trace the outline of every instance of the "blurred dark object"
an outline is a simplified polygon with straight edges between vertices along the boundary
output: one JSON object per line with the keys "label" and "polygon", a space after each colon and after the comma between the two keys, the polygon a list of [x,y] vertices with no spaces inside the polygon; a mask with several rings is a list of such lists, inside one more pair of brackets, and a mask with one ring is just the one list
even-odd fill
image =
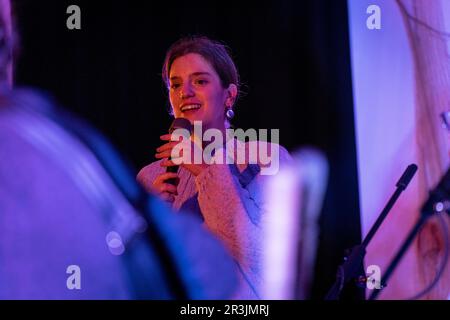
{"label": "blurred dark object", "polygon": [[[135,175],[109,143],[95,130],[79,119],[56,107],[47,98],[28,90],[14,90],[0,94],[0,223],[0,299],[214,299],[224,299],[231,296],[236,288],[235,265],[218,241],[210,236],[197,220],[188,215],[174,215],[166,205],[146,194],[133,179]],[[65,271],[73,264],[81,269],[81,288],[71,290],[65,285],[69,275]]]}

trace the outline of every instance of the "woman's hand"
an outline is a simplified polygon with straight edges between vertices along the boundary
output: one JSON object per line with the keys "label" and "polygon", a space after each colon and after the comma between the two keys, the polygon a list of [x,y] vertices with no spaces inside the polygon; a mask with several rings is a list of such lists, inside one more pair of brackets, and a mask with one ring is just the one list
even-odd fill
{"label": "woman's hand", "polygon": [[[177,191],[177,187],[178,181],[179,183],[179,178],[177,173],[165,172],[156,177],[157,178],[153,181],[152,188],[156,195],[169,203],[173,203],[175,199],[174,196],[178,194]],[[175,179],[176,185],[173,185],[166,182],[169,179]]]}
{"label": "woman's hand", "polygon": [[[176,141],[171,141],[171,134],[166,134],[160,137],[162,141],[166,141],[168,142],[156,149],[157,152],[155,156],[158,159],[165,159],[161,162],[161,166],[165,167],[174,166],[178,166],[173,161],[168,159],[172,156],[172,151],[175,146],[181,150],[178,158],[184,158],[180,165],[181,166],[191,172],[195,177],[208,167],[208,164],[203,162],[203,153],[201,149],[194,142],[189,139],[184,139],[180,142]],[[194,163],[195,158],[193,153],[196,153],[201,156],[201,163]],[[185,150],[190,150],[191,154],[184,157],[183,152]]]}

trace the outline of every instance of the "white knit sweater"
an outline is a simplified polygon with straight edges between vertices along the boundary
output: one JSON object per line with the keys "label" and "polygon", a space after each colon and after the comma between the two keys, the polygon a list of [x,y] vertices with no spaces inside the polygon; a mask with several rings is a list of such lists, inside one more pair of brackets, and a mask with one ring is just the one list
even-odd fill
{"label": "white knit sweater", "polygon": [[[234,175],[228,164],[212,164],[196,177],[181,166],[178,172],[180,180],[177,189],[177,194],[172,208],[176,211],[183,211],[188,203],[198,199],[198,206],[207,228],[215,235],[221,239],[236,262],[241,272],[241,289],[234,298],[245,299],[256,299],[260,297],[259,292],[261,285],[261,229],[260,225],[261,217],[264,213],[265,201],[263,194],[263,188],[267,177],[259,172],[245,187],[240,183],[236,171]],[[160,166],[161,160],[150,164],[142,169],[137,176],[137,180],[147,191],[152,192],[152,184],[156,177],[166,171],[165,167]],[[279,161],[280,167],[292,160],[289,154],[283,147],[276,145],[279,149]],[[248,168],[248,163],[236,165],[241,173]],[[241,147],[249,150],[251,142],[243,143],[239,142]],[[270,144],[269,148],[275,146]],[[257,163],[262,167],[262,163]],[[259,145],[264,142],[258,142]]]}

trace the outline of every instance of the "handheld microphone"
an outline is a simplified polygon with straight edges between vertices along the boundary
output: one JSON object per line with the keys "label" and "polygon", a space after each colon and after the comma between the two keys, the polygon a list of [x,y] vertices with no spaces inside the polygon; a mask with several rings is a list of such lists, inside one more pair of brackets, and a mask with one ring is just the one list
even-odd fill
{"label": "handheld microphone", "polygon": [[[188,119],[179,117],[181,118],[175,118],[172,123],[169,129],[169,133],[171,134],[177,129],[185,129],[189,131],[191,134],[192,130],[192,126],[191,123]],[[179,166],[170,166],[166,168],[166,172],[170,172],[174,173],[178,172]],[[177,180],[176,178],[172,178],[167,180],[166,181],[166,182],[173,185],[177,185]],[[171,160],[171,157],[169,157],[169,160]]]}

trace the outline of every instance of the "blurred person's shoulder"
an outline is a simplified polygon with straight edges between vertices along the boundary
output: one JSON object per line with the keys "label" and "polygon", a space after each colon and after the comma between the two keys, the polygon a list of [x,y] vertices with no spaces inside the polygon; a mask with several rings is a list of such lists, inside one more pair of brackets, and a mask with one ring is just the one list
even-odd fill
{"label": "blurred person's shoulder", "polygon": [[9,90],[2,90],[0,93],[0,110],[2,113],[11,110],[11,108],[21,108],[27,110],[31,110],[45,112],[53,109],[56,103],[54,97],[49,93],[43,90],[27,87],[20,87],[15,89]]}

